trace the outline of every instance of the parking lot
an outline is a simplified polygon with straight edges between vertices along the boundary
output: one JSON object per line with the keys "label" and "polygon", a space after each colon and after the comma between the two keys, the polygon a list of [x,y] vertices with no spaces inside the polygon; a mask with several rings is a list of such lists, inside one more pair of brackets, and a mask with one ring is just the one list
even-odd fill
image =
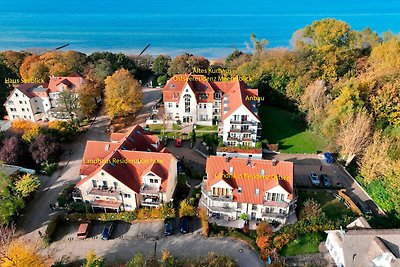
{"label": "parking lot", "polygon": [[69,261],[75,261],[84,259],[88,251],[95,250],[97,255],[104,257],[107,262],[112,263],[122,263],[131,259],[138,251],[146,255],[153,255],[155,251],[157,257],[160,258],[163,250],[168,250],[175,256],[193,258],[204,256],[213,251],[214,252],[225,255],[237,260],[240,266],[263,266],[258,254],[247,245],[241,241],[228,238],[204,238],[200,233],[201,231],[198,224],[191,222],[190,233],[186,234],[179,233],[178,223],[175,223],[175,234],[171,236],[165,237],[163,221],[145,221],[131,224],[120,222],[115,225],[115,231],[110,240],[101,240],[101,233],[105,223],[100,222],[96,222],[90,231],[88,238],[84,240],[77,239],[76,235],[79,224],[69,224],[59,230],[60,236],[46,250],[55,260],[63,258]]}
{"label": "parking lot", "polygon": [[[328,174],[333,186],[337,186],[345,188],[350,198],[356,203],[365,202],[375,215],[382,215],[383,212],[354,179],[345,171],[341,165],[336,162],[333,164],[327,164],[320,154],[270,154],[265,158],[294,162],[294,184],[298,187],[304,187],[315,188],[316,186],[311,183],[309,176],[310,172],[314,172],[319,176],[322,174]],[[318,187],[324,187],[322,184]]]}

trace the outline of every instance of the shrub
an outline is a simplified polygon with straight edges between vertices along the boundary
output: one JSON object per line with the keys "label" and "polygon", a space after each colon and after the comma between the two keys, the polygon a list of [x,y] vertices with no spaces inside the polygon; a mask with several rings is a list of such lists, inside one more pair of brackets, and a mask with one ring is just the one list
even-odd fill
{"label": "shrub", "polygon": [[81,213],[90,212],[91,208],[90,204],[87,204],[83,202],[71,202],[69,206],[69,210],[75,213]]}
{"label": "shrub", "polygon": [[52,218],[49,223],[45,231],[45,240],[50,243],[53,241],[54,237],[54,235],[58,226],[63,220],[62,221],[62,216],[58,215],[58,216]]}
{"label": "shrub", "polygon": [[203,209],[199,209],[198,211],[199,217],[201,221],[202,229],[202,233],[204,237],[207,237],[209,234],[209,228],[208,217],[207,212]]}
{"label": "shrub", "polygon": [[196,214],[196,210],[194,206],[192,205],[185,199],[186,200],[184,200],[180,202],[179,213],[179,217],[190,216],[194,216]]}
{"label": "shrub", "polygon": [[57,202],[60,208],[61,207],[65,207],[68,202],[69,204],[70,198],[71,200],[71,195],[74,188],[74,185],[72,184],[68,185],[59,193],[59,194],[57,198]]}
{"label": "shrub", "polygon": [[50,163],[47,161],[46,161],[41,164],[41,167],[43,171],[44,171],[46,175],[50,176],[56,171],[58,167],[58,163]]}

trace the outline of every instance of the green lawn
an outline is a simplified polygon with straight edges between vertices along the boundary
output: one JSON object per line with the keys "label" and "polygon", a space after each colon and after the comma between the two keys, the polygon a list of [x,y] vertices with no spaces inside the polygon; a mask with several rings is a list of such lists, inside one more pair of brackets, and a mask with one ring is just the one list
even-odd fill
{"label": "green lawn", "polygon": [[173,124],[172,127],[173,130],[181,130],[182,128],[182,126],[177,124]]}
{"label": "green lawn", "polygon": [[161,131],[162,130],[164,129],[163,124],[150,124],[148,125],[150,130],[150,131],[157,130]]}
{"label": "green lawn", "polygon": [[321,137],[305,128],[293,116],[293,114],[288,111],[276,107],[268,106],[260,106],[259,111],[259,115],[261,119],[263,128],[262,129],[262,139],[266,139],[271,143],[279,143],[279,151],[287,153],[315,153],[324,150],[326,143]]}
{"label": "green lawn", "polygon": [[326,239],[326,234],[324,233],[319,232],[317,233],[310,233],[302,235],[298,238],[289,243],[283,247],[280,253],[283,256],[293,256],[303,254],[311,253],[315,253],[319,252],[319,244]]}
{"label": "green lawn", "polygon": [[210,126],[196,125],[196,129],[194,130],[199,131],[217,131],[217,127],[219,126],[216,125]]}
{"label": "green lawn", "polygon": [[344,203],[334,197],[332,194],[325,190],[298,190],[298,199],[297,204],[300,209],[303,207],[303,202],[306,200],[311,198],[320,203],[323,211],[329,219],[340,219],[343,215],[354,216],[353,212],[344,205]]}

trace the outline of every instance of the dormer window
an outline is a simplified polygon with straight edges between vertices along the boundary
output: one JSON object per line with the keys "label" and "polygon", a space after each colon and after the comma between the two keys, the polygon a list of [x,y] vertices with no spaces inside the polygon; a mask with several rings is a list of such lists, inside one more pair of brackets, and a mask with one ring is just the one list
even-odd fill
{"label": "dormer window", "polygon": [[233,173],[234,169],[234,167],[232,166],[229,167],[229,172],[232,173]]}
{"label": "dormer window", "polygon": [[265,169],[261,169],[260,171],[260,175],[264,176],[265,174]]}
{"label": "dormer window", "polygon": [[202,100],[206,100],[208,98],[207,95],[208,94],[203,94],[203,93],[199,95],[199,98]]}
{"label": "dormer window", "polygon": [[171,83],[170,86],[170,88],[174,88],[175,86],[175,85]]}
{"label": "dormer window", "polygon": [[241,193],[242,192],[242,188],[240,187],[238,187],[238,193]]}
{"label": "dormer window", "polygon": [[260,193],[260,191],[257,187],[255,190],[255,195],[259,195]]}

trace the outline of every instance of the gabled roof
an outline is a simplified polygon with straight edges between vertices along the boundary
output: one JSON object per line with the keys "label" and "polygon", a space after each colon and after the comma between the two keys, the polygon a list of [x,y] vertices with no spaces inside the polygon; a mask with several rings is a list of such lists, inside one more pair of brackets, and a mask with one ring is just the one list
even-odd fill
{"label": "gabled roof", "polygon": [[49,84],[48,82],[48,87],[52,93],[57,92],[59,91],[57,87],[61,83],[66,85],[69,89],[74,90],[79,90],[83,83],[83,78],[76,74],[74,73],[70,75],[65,77],[50,77]]}
{"label": "gabled roof", "polygon": [[[246,203],[262,204],[265,192],[277,186],[281,186],[289,194],[288,199],[293,199],[294,195],[293,188],[293,179],[294,175],[293,170],[293,162],[288,162],[278,161],[274,167],[272,161],[266,160],[250,160],[243,158],[232,158],[228,160],[224,157],[220,156],[211,156],[207,159],[206,168],[207,178],[206,189],[211,191],[211,187],[222,179],[228,183],[234,188],[233,193],[234,201]],[[287,180],[279,180],[275,175],[285,178]],[[259,196],[255,194],[257,188],[260,192]],[[238,193],[238,187],[241,187],[242,192]],[[264,172],[264,176],[260,175]]]}
{"label": "gabled roof", "polygon": [[[259,120],[258,115],[254,111],[255,108],[251,105],[251,101],[247,100],[246,101],[246,97],[258,97],[258,89],[247,89],[245,83],[237,80],[231,88],[224,96],[222,103],[223,110],[222,111],[222,121],[228,117],[233,113],[239,108],[243,106],[252,114]],[[257,102],[253,100],[254,104]]]}
{"label": "gabled roof", "polygon": [[7,99],[7,100],[13,95],[16,90],[18,90],[28,97],[30,99],[38,96],[35,92],[35,88],[37,92],[38,91],[42,92],[43,90],[46,91],[46,88],[43,86],[46,84],[40,83],[25,83],[15,86],[15,88],[11,93]]}
{"label": "gabled roof", "polygon": [[175,157],[169,153],[159,141],[157,136],[149,135],[140,125],[136,125],[125,133],[112,133],[110,142],[100,141],[88,141],[86,146],[80,171],[80,175],[88,175],[76,184],[77,187],[89,180],[96,174],[103,171],[108,173],[116,179],[138,193],[142,184],[141,176],[150,171],[162,178],[160,191],[166,191],[169,170],[171,161]]}

